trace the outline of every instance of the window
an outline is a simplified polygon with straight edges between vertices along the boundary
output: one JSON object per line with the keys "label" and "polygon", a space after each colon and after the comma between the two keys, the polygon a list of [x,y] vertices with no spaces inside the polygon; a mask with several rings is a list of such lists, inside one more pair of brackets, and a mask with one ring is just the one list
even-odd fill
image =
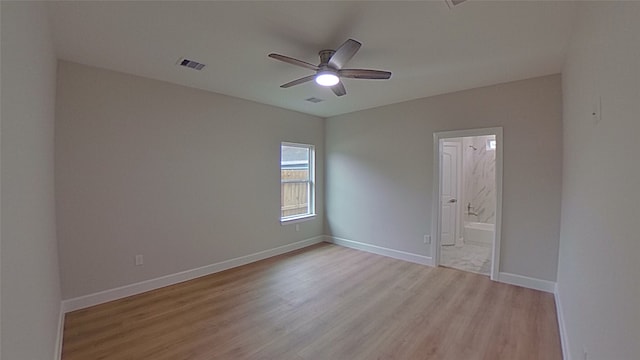
{"label": "window", "polygon": [[283,142],[281,146],[281,222],[285,222],[305,218],[311,217],[315,215],[315,177],[315,154],[313,145],[289,143]]}

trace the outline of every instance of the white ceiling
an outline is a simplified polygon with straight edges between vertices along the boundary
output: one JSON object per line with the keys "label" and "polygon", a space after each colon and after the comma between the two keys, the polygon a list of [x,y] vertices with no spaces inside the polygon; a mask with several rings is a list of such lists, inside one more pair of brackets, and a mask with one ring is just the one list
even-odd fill
{"label": "white ceiling", "polygon": [[[52,30],[58,58],[202,89],[324,117],[455,91],[560,72],[575,12],[575,4],[570,2],[490,2],[470,0],[450,10],[443,1],[367,1],[345,2],[306,1],[162,2],[50,2],[50,10]],[[317,51],[327,48],[334,49],[348,38],[358,39],[364,45],[346,67],[382,69],[394,72],[390,81],[344,79],[347,96],[337,97],[328,89],[311,82],[283,90],[279,85],[312,72],[268,58],[270,51],[318,64]],[[207,64],[204,70],[196,71],[176,66],[176,61],[182,56]],[[316,105],[303,100],[311,96],[327,100]]]}

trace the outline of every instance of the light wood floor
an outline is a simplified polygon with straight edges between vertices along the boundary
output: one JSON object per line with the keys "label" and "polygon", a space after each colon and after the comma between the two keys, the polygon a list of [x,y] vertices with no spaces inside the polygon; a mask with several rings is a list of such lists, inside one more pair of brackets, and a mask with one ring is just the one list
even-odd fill
{"label": "light wood floor", "polygon": [[490,281],[487,277],[446,268],[432,268],[333,245],[320,244],[309,248],[139,295],[67,314],[65,322],[63,360],[96,359],[197,359],[416,359],[486,360],[562,359],[553,295]]}

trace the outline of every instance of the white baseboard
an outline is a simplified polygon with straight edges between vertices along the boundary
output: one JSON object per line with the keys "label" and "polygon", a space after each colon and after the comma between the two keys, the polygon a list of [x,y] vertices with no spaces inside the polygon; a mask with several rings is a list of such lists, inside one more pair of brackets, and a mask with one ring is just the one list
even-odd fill
{"label": "white baseboard", "polygon": [[550,293],[554,293],[555,289],[555,282],[514,274],[509,273],[499,272],[497,280],[500,282],[519,286],[541,291]]}
{"label": "white baseboard", "polygon": [[571,356],[569,350],[569,342],[565,322],[563,311],[562,304],[560,300],[560,296],[557,282],[554,290],[554,295],[556,307],[557,318],[559,329],[562,351],[564,360],[571,360]]}
{"label": "white baseboard", "polygon": [[378,246],[340,238],[331,236],[325,236],[325,241],[331,243],[342,246],[372,253],[398,259],[410,262],[431,266],[433,266],[433,261],[432,257],[396,250]]}
{"label": "white baseboard", "polygon": [[61,302],[59,311],[58,328],[57,333],[55,350],[54,357],[55,360],[61,360],[62,358],[63,333],[64,329],[65,313]]}
{"label": "white baseboard", "polygon": [[324,241],[324,235],[311,238],[286,245],[240,257],[169,275],[99,292],[83,296],[62,301],[62,306],[64,313],[85,308],[164,287],[240,266],[282,254],[316,244]]}

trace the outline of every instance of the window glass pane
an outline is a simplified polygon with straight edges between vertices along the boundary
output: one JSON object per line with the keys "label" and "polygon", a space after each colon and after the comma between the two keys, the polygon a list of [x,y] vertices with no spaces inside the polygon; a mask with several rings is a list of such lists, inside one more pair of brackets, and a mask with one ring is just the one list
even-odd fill
{"label": "window glass pane", "polygon": [[281,166],[281,175],[283,181],[298,180],[309,180],[309,148],[288,146],[282,145]]}

